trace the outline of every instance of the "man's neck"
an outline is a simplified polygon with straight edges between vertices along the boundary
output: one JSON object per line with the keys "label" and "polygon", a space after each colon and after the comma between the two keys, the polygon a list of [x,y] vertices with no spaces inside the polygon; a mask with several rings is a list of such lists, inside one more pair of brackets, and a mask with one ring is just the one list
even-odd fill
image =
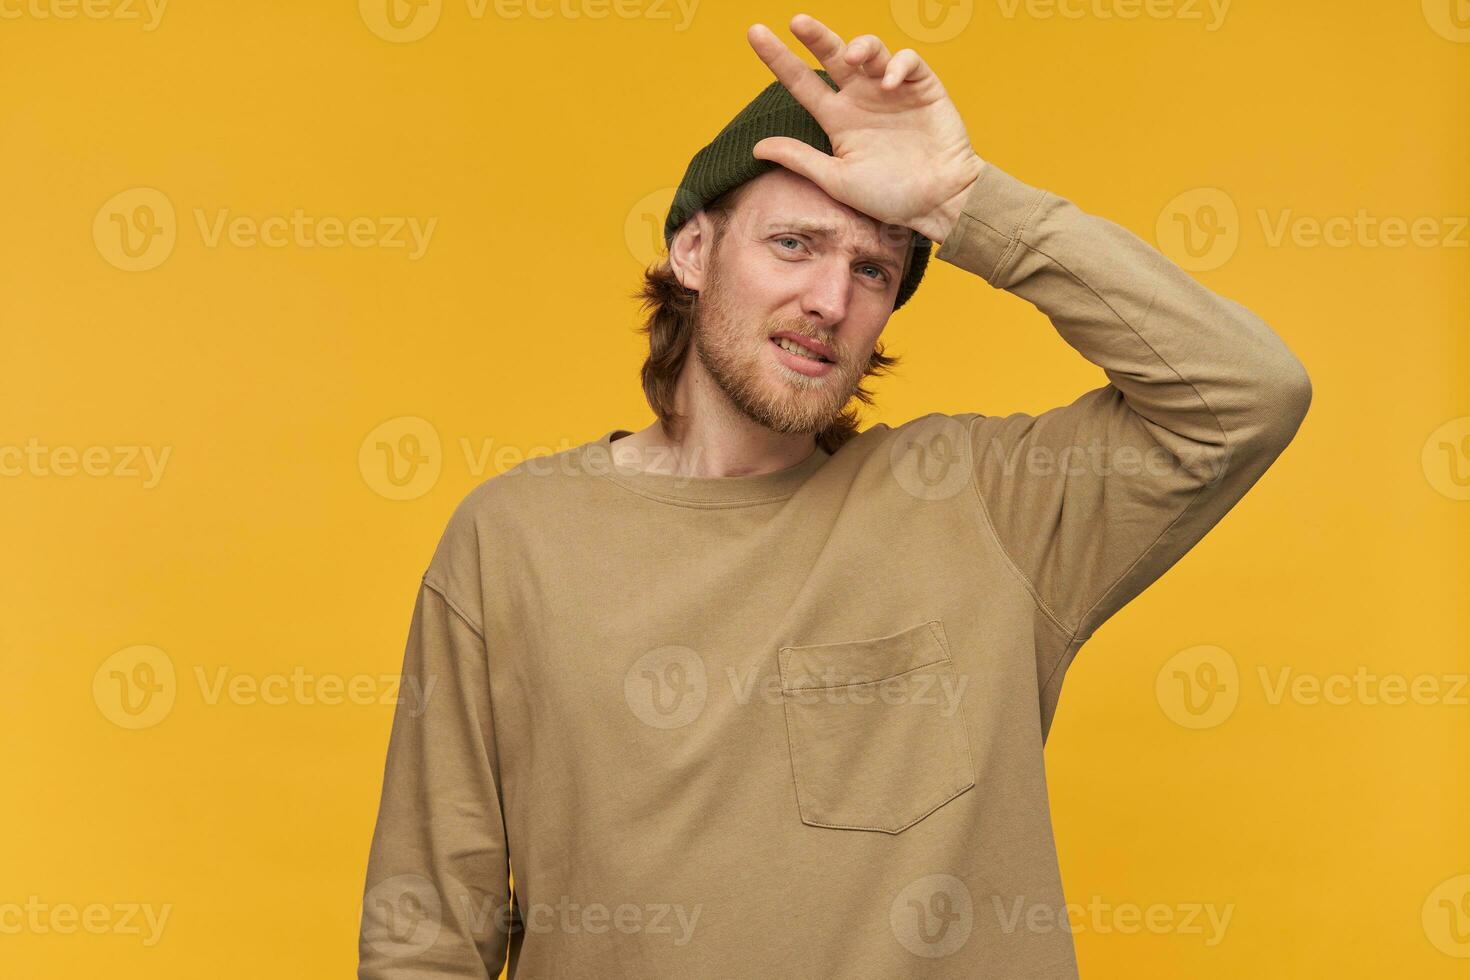
{"label": "man's neck", "polygon": [[797,465],[816,451],[815,437],[809,433],[784,434],[774,432],[748,420],[743,424],[701,424],[698,417],[686,418],[676,441],[668,438],[657,420],[648,426],[614,441],[612,445],[615,462],[645,471],[697,477],[735,477],[771,473]]}

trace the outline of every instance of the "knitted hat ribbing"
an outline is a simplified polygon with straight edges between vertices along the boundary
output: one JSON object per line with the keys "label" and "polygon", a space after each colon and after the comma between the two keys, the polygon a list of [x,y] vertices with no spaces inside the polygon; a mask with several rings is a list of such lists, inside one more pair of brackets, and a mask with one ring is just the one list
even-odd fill
{"label": "knitted hat ribbing", "polygon": [[[785,136],[800,140],[824,153],[832,154],[831,142],[809,111],[794,99],[778,79],[772,82],[727,124],[722,131],[691,160],[664,223],[664,239],[667,247],[681,226],[700,209],[731,189],[780,165],[773,161],[757,159],[751,154],[755,144],[766,137]],[[909,269],[898,290],[893,309],[899,309],[914,292],[922,278],[929,259],[932,242],[920,233],[913,232],[914,247]],[[816,73],[834,91],[839,89],[825,70],[817,69]]]}

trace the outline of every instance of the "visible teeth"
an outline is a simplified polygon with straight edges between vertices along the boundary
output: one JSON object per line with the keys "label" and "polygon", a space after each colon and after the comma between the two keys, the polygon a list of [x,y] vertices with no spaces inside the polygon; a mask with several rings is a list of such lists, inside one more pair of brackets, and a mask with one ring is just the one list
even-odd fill
{"label": "visible teeth", "polygon": [[784,338],[776,338],[778,345],[784,349],[800,356],[819,361],[824,360],[821,356],[791,340],[783,337]]}

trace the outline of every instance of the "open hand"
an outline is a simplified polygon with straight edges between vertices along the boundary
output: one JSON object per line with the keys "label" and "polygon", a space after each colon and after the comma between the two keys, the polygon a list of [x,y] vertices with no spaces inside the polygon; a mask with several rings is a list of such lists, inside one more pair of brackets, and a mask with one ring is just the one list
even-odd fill
{"label": "open hand", "polygon": [[880,39],[868,33],[847,43],[817,19],[801,13],[792,18],[791,31],[815,56],[841,91],[834,91],[762,23],[751,26],[746,36],[753,49],[797,102],[807,109],[829,137],[833,152],[829,156],[797,139],[771,136],[755,144],[754,157],[775,162],[809,179],[834,199],[881,222],[910,228],[939,243],[950,233],[964,200],[986,163],[973,150],[963,121],[936,75],[911,48],[892,55]]}

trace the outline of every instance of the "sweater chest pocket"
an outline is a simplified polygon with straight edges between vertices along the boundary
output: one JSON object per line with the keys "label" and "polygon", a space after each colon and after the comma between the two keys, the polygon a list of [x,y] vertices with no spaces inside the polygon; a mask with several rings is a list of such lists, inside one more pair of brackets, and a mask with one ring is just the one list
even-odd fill
{"label": "sweater chest pocket", "polygon": [[960,691],[941,621],[932,620],[882,637],[779,648],[778,663],[792,771],[801,821],[811,826],[901,833],[975,785],[968,731],[959,700]]}

